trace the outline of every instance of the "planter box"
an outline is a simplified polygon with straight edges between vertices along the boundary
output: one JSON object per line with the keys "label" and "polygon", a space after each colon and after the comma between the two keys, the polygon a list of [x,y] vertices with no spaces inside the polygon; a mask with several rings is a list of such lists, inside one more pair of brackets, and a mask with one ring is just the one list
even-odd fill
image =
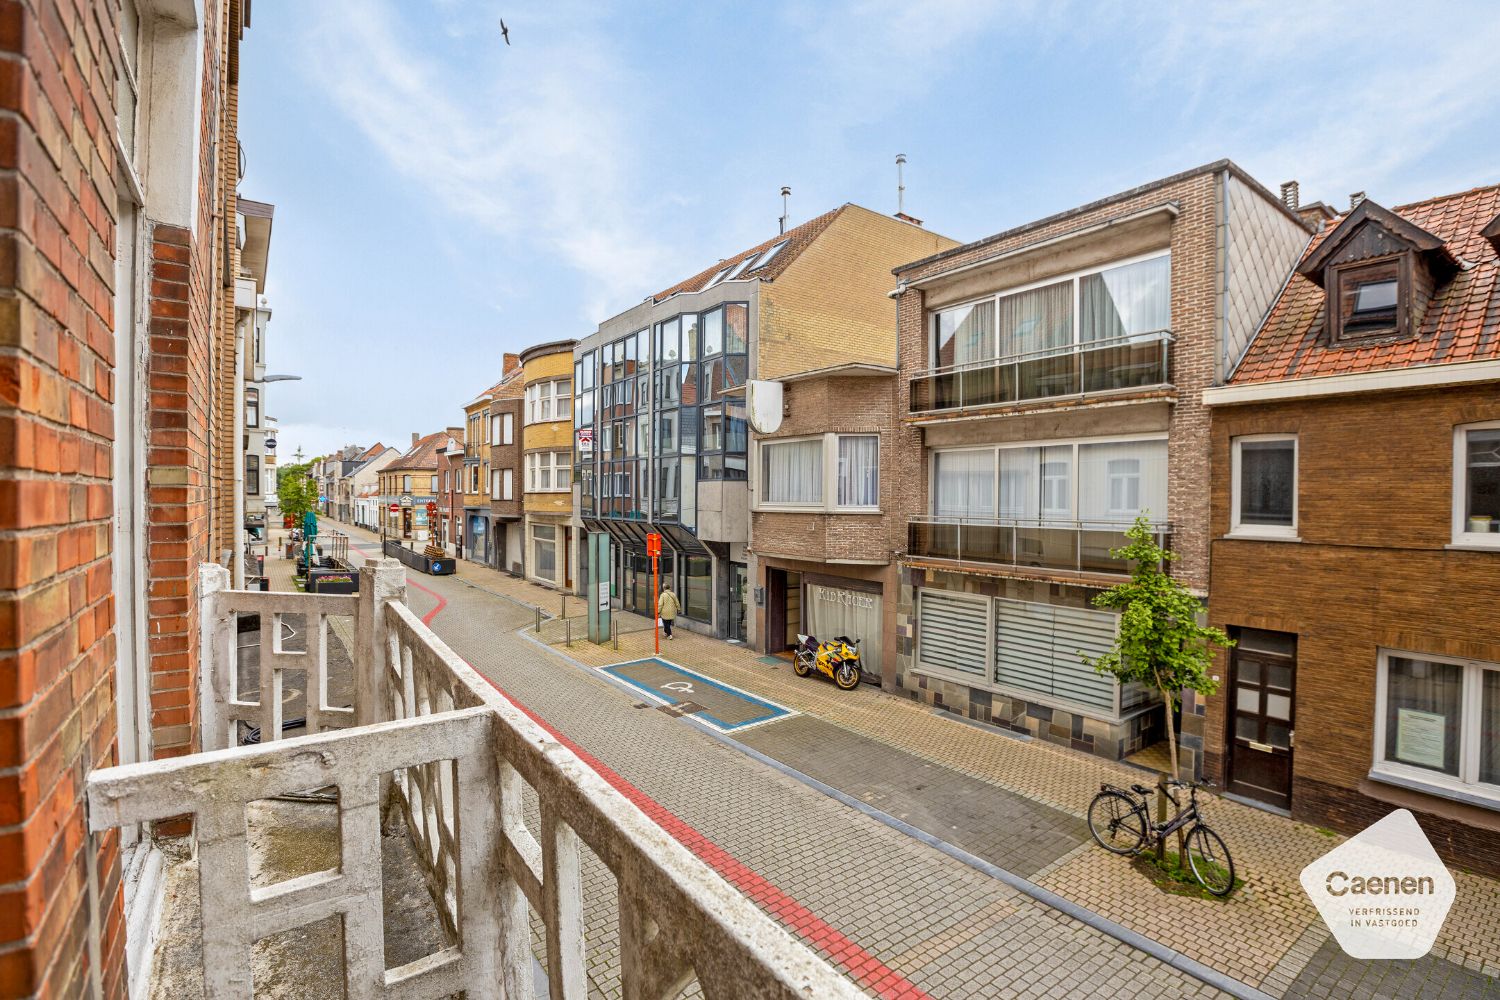
{"label": "planter box", "polygon": [[447,557],[431,558],[422,553],[407,548],[396,541],[388,540],[383,545],[383,553],[386,557],[395,558],[407,566],[431,575],[452,575],[456,568],[456,560]]}

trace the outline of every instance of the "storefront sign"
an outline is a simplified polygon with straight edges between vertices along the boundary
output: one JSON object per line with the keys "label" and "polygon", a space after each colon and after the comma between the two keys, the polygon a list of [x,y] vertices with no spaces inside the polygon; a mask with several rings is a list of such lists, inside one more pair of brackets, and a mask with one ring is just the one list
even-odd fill
{"label": "storefront sign", "polygon": [[400,507],[413,507],[413,498],[409,495],[402,495],[399,500]]}
{"label": "storefront sign", "polygon": [[1402,762],[1442,770],[1445,764],[1446,717],[1441,714],[1402,708],[1397,711],[1396,758]]}
{"label": "storefront sign", "polygon": [[869,609],[876,607],[877,595],[864,593],[838,588],[822,586],[812,586],[815,600],[828,602],[854,608]]}

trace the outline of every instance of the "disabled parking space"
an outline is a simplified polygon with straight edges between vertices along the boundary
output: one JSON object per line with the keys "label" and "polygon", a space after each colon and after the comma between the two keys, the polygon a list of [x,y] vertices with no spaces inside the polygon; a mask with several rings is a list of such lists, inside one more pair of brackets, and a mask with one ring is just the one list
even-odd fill
{"label": "disabled parking space", "polygon": [[736,732],[798,714],[792,710],[659,658],[648,658],[599,668],[682,715],[690,715],[725,733]]}

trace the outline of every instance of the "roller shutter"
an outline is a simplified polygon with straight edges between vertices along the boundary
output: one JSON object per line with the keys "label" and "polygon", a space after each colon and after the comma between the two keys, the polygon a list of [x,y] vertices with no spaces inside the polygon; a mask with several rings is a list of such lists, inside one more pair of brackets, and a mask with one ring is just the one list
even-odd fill
{"label": "roller shutter", "polygon": [[1080,660],[1080,653],[1094,658],[1108,650],[1114,642],[1118,618],[1114,613],[1087,609],[996,599],[995,682],[1003,686],[1048,696],[1111,713],[1115,711],[1115,681],[1106,675],[1100,675]]}
{"label": "roller shutter", "polygon": [[917,621],[917,655],[919,664],[972,675],[981,681],[985,680],[989,626],[989,598],[921,589],[918,594]]}

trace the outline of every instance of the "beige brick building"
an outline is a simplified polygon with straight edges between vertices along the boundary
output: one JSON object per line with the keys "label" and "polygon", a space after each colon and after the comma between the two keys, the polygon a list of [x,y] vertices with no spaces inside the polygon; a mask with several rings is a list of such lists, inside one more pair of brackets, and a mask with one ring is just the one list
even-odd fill
{"label": "beige brick building", "polygon": [[572,388],[574,340],[560,340],[532,346],[521,353],[523,396],[521,439],[525,553],[523,559],[526,578],[565,591],[572,591],[578,568],[577,533],[572,521]]}
{"label": "beige brick building", "polygon": [[[1220,160],[898,268],[902,421],[919,456],[901,496],[910,520],[895,629],[896,666],[887,686],[965,716],[1115,759],[1154,743],[1164,725],[1162,709],[1144,689],[1121,688],[1084,665],[1079,655],[1108,649],[1118,626],[1114,615],[1091,607],[1092,598],[1129,571],[1109,554],[1132,519],[1145,515],[1180,557],[1172,572],[1197,592],[1207,593],[1209,540],[1209,419],[1200,392],[1222,381],[1242,353],[1311,234],[1295,213],[1231,162]],[[1184,711],[1184,744],[1196,753],[1202,747],[1202,705],[1189,705]]]}
{"label": "beige brick building", "polygon": [[[803,585],[795,567],[758,556],[761,538],[775,556],[858,551],[884,521],[878,501],[846,524],[812,513],[807,504],[771,506],[751,524],[759,478],[757,439],[748,421],[747,382],[762,384],[768,434],[822,434],[838,427],[862,432],[849,443],[865,456],[855,476],[872,498],[879,493],[878,438],[891,431],[895,344],[890,269],[903,261],[956,245],[914,224],[846,204],[763,243],[729,257],[601,324],[575,351],[577,395],[578,517],[586,531],[608,532],[615,544],[606,575],[622,607],[650,615],[652,583],[644,539],[649,531],[663,535],[662,577],[680,597],[685,627],[762,646],[769,574],[780,573],[777,598],[797,607]],[[852,587],[884,589],[883,571],[894,551],[884,542],[823,571]],[[835,505],[836,482],[827,488],[828,513]],[[785,409],[790,422],[776,428]]]}

